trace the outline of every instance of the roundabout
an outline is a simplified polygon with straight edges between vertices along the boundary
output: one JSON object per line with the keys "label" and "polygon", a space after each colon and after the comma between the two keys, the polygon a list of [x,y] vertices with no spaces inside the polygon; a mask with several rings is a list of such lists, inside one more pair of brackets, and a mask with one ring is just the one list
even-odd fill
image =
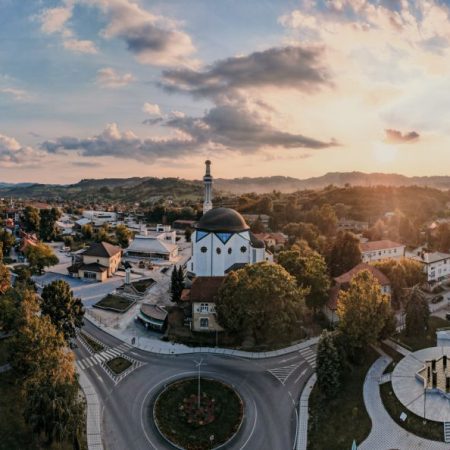
{"label": "roundabout", "polygon": [[240,395],[229,385],[217,380],[209,378],[199,380],[192,377],[175,381],[166,386],[155,399],[151,413],[151,417],[162,436],[175,447],[187,450],[208,450],[220,447],[225,444],[230,442],[240,429],[243,419],[244,406]]}

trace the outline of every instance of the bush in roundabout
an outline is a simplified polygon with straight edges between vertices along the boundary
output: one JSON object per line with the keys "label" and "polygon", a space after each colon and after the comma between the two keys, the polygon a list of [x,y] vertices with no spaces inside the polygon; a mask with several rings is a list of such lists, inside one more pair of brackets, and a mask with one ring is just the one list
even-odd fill
{"label": "bush in roundabout", "polygon": [[158,429],[163,436],[172,443],[181,448],[188,450],[207,450],[212,449],[226,442],[234,436],[240,427],[243,417],[243,403],[238,394],[229,386],[219,381],[201,378],[200,409],[198,403],[198,381],[195,377],[174,382],[161,392],[154,403],[153,416]]}

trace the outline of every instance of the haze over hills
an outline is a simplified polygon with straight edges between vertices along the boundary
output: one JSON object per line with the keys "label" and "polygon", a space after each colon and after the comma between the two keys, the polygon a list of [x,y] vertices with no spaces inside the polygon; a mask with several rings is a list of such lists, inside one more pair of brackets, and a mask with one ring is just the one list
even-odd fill
{"label": "haze over hills", "polygon": [[[176,178],[133,177],[131,178],[83,179],[78,183],[67,185],[20,183],[16,184],[0,182],[0,195],[4,197],[77,199],[81,200],[98,199],[103,196],[112,200],[131,201],[139,201],[166,196],[171,196],[179,198],[196,198],[201,196],[203,191],[203,180],[188,180]],[[397,174],[350,172],[331,172],[322,176],[302,179],[280,176],[226,179],[218,178],[214,180],[214,186],[217,192],[240,194],[252,192],[263,193],[275,190],[287,193],[307,189],[319,189],[329,185],[342,186],[349,184],[355,186],[408,186],[412,185],[425,186],[441,189],[450,189],[450,176],[437,176],[409,177]]]}

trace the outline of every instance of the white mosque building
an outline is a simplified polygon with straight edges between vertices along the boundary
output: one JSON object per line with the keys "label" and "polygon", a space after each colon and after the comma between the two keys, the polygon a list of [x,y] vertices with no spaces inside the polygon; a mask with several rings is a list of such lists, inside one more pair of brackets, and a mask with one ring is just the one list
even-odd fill
{"label": "white mosque building", "polygon": [[195,227],[195,231],[192,236],[192,256],[187,264],[187,270],[196,276],[224,276],[231,271],[241,268],[247,264],[273,260],[272,254],[265,249],[264,242],[256,238],[240,213],[233,209],[220,207],[213,209],[212,200],[212,185],[213,181],[210,168],[212,162],[206,161],[206,172],[204,177],[205,193],[203,215]]}

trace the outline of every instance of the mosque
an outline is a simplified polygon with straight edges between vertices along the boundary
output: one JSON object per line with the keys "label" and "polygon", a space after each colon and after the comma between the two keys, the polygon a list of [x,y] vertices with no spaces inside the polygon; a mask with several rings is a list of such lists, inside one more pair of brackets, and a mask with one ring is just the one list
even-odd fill
{"label": "mosque", "polygon": [[203,209],[203,215],[195,226],[195,230],[192,236],[192,256],[187,265],[187,270],[197,277],[225,276],[231,271],[241,268],[248,264],[273,260],[272,254],[265,249],[264,242],[255,237],[242,215],[234,209],[220,207],[214,208],[212,202],[212,190],[213,178],[211,174],[211,161],[205,161],[206,171],[203,178],[205,190]]}

